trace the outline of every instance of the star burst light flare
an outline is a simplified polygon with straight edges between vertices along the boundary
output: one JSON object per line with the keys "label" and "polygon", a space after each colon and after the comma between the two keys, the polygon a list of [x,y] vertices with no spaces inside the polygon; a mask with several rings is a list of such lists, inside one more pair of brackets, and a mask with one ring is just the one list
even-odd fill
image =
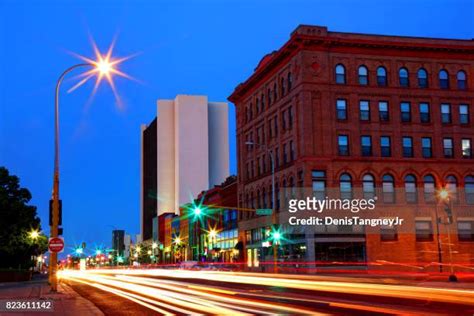
{"label": "star burst light flare", "polygon": [[70,53],[83,61],[92,67],[91,69],[76,76],[81,80],[69,89],[68,93],[72,92],[83,85],[91,79],[95,77],[95,82],[93,90],[91,94],[92,98],[94,96],[101,82],[105,79],[111,88],[119,108],[122,108],[122,103],[116,88],[113,77],[116,76],[122,77],[127,79],[137,81],[136,79],[118,69],[119,64],[127,60],[136,56],[138,54],[135,54],[119,58],[112,57],[114,47],[115,47],[116,38],[114,38],[106,53],[101,53],[97,45],[93,39],[90,40],[94,51],[95,59],[89,58],[70,51]]}

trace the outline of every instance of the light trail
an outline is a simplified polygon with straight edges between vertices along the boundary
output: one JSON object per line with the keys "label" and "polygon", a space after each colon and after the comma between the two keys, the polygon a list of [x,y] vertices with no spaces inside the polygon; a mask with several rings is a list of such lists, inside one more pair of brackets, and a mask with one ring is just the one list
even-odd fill
{"label": "light trail", "polygon": [[[352,278],[339,278],[339,281],[320,280],[318,276],[236,272],[157,269],[97,269],[88,271],[66,270],[60,272],[60,278],[83,283],[120,296],[152,309],[161,314],[170,313],[195,314],[223,314],[240,315],[276,313],[281,314],[317,314],[313,306],[321,306],[321,309],[336,308],[349,310],[392,314],[396,311],[409,311],[412,306],[403,306],[403,300],[411,300],[421,302],[420,307],[427,303],[448,303],[474,307],[474,291],[460,289],[438,288],[423,286],[395,285],[364,283],[357,282]],[[316,299],[311,294],[298,294],[297,290],[311,291],[316,294],[321,293],[333,293],[326,297]],[[390,298],[398,307],[389,306],[386,302],[373,303],[374,298]],[[272,288],[286,289],[283,293],[264,290],[257,292],[253,290],[262,286]],[[346,294],[359,299],[342,298],[337,294]],[[367,304],[355,303],[362,298]],[[210,285],[204,283],[211,281]]]}

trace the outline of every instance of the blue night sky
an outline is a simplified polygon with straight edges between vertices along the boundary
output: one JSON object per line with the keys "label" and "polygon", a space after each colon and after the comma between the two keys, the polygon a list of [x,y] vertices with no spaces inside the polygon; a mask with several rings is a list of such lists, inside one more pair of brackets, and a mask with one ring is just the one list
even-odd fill
{"label": "blue night sky", "polygon": [[[140,124],[150,122],[155,116],[156,100],[160,98],[172,99],[177,94],[205,94],[213,101],[225,101],[236,85],[248,77],[263,56],[281,46],[298,24],[323,25],[334,31],[451,38],[474,38],[474,1],[399,1],[395,4],[380,4],[384,1],[218,1],[78,1],[0,0],[0,163],[20,177],[22,186],[29,188],[42,221],[44,231],[48,232],[47,208],[51,193],[53,165],[53,114],[54,87],[57,77],[65,69],[79,61],[67,51],[93,57],[89,34],[93,37],[102,51],[106,50],[114,36],[118,35],[114,55],[118,57],[141,53],[120,65],[120,69],[136,78],[139,82],[118,78],[115,82],[124,105],[122,111],[117,107],[112,91],[105,82],[99,88],[92,102],[86,106],[93,87],[92,81],[69,94],[66,90],[78,81],[67,80],[63,87],[61,111],[61,196],[64,205],[63,222],[67,247],[85,241],[90,246],[111,244],[111,230],[116,227],[133,234],[139,233],[139,186]],[[236,173],[234,111],[230,113],[231,172]]]}

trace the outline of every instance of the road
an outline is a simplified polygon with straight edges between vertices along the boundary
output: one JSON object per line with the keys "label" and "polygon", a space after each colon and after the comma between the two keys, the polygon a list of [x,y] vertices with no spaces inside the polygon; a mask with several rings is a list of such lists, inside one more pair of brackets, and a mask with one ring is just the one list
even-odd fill
{"label": "road", "polygon": [[[209,314],[232,315],[267,314],[271,313],[284,314],[339,315],[385,315],[389,314],[418,315],[474,315],[474,291],[470,290],[450,288],[437,288],[422,286],[365,283],[364,279],[338,278],[311,276],[212,271],[202,271],[155,269],[112,270],[105,269],[83,271],[71,270],[61,271],[60,278],[77,289],[107,314],[131,315],[135,309],[142,314]],[[127,310],[117,308],[127,301]]]}

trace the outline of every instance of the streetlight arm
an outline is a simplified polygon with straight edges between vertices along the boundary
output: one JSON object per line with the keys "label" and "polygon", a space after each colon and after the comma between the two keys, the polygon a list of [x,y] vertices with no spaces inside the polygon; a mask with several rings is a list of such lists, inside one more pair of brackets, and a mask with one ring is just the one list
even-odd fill
{"label": "streetlight arm", "polygon": [[55,177],[59,177],[59,99],[60,87],[62,82],[66,75],[77,68],[84,67],[90,67],[88,66],[94,67],[94,65],[90,63],[83,63],[81,64],[77,64],[66,69],[59,77],[56,84],[55,93],[55,160],[54,171]]}

